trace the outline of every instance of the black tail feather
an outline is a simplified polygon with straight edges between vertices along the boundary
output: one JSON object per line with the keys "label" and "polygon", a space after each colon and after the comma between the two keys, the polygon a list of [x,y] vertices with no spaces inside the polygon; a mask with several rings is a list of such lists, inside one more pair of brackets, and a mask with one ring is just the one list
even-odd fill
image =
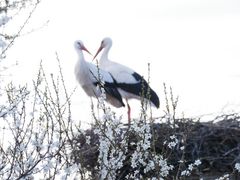
{"label": "black tail feather", "polygon": [[121,103],[124,108],[125,106],[125,104],[123,102],[122,97],[116,87],[111,83],[105,82],[104,87],[103,87],[106,92],[106,93],[115,98]]}
{"label": "black tail feather", "polygon": [[94,85],[96,86],[98,85],[104,89],[106,94],[107,94],[113,97],[119,101],[124,108],[125,106],[125,105],[122,99],[122,97],[116,87],[115,84],[107,82],[104,82],[104,84],[102,84],[99,82],[95,82]]}
{"label": "black tail feather", "polygon": [[152,90],[146,81],[142,77],[141,81],[138,81],[138,83],[132,84],[122,83],[118,83],[117,86],[123,90],[125,91],[141,97],[142,96],[147,99],[149,99],[158,109],[160,105],[159,97],[153,89]]}

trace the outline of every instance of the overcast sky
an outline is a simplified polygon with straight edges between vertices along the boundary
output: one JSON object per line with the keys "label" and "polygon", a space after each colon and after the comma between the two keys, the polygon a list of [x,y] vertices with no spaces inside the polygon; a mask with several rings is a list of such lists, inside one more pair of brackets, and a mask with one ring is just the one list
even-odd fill
{"label": "overcast sky", "polygon": [[[172,87],[175,94],[179,96],[179,112],[183,112],[188,116],[194,116],[230,110],[239,111],[240,107],[240,13],[240,0],[171,0],[167,1],[159,0],[123,0],[119,1],[105,0],[90,0],[86,1],[80,0],[43,0],[25,30],[27,32],[42,25],[49,19],[49,24],[19,39],[8,53],[9,62],[18,60],[19,64],[14,70],[13,79],[18,82],[29,80],[37,70],[40,59],[50,72],[57,72],[55,53],[57,51],[62,62],[69,89],[73,89],[77,85],[73,70],[77,59],[77,55],[73,47],[73,42],[77,39],[81,39],[90,51],[95,53],[102,39],[107,36],[112,37],[113,45],[109,55],[110,59],[128,66],[147,77],[147,63],[151,63],[151,85],[159,95],[163,105],[164,101],[163,90],[163,82]],[[90,112],[89,99],[86,95],[79,96],[84,92],[79,88],[73,101],[76,107]],[[85,58],[91,60],[90,55]]]}

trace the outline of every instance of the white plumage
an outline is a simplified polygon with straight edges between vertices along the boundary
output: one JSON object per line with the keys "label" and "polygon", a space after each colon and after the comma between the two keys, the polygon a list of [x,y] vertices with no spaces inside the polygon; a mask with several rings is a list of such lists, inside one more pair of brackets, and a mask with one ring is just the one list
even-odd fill
{"label": "white plumage", "polygon": [[136,72],[130,68],[116,62],[109,60],[108,55],[110,49],[112,45],[112,40],[109,38],[104,38],[101,42],[101,44],[96,54],[95,53],[94,59],[103,49],[103,52],[99,61],[99,64],[100,68],[109,72],[117,82],[117,86],[120,93],[123,98],[125,98],[128,106],[128,117],[130,122],[130,107],[128,103],[128,99],[141,99],[142,94],[144,98],[149,99],[151,103],[155,105],[158,109],[160,103],[157,94],[151,89],[145,79]]}
{"label": "white plumage", "polygon": [[[82,41],[75,41],[74,46],[79,56],[79,58],[76,64],[75,68],[75,72],[76,78],[79,83],[87,95],[91,97],[95,97],[98,98],[101,94],[101,90],[96,86],[98,85],[103,86],[104,89],[106,94],[106,101],[110,103],[112,105],[116,107],[120,107],[125,106],[122,100],[122,98],[116,87],[116,82],[111,75],[111,74],[103,70],[98,68],[93,64],[85,61],[83,53],[83,50],[89,53],[90,53],[86,48],[83,43]],[[100,76],[101,80],[100,82],[99,78]],[[102,82],[104,83],[99,83]]]}

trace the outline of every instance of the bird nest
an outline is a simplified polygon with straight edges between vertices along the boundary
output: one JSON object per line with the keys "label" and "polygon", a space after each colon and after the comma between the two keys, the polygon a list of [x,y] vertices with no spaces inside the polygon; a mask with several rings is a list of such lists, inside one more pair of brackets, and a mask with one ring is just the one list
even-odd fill
{"label": "bird nest", "polygon": [[[195,121],[192,119],[178,119],[174,121],[174,127],[172,123],[154,123],[150,124],[152,136],[151,145],[150,152],[154,151],[158,154],[164,154],[167,156],[168,164],[174,165],[174,169],[168,177],[170,179],[176,176],[178,168],[186,169],[190,163],[194,163],[198,158],[201,162],[198,169],[191,173],[193,176],[200,177],[205,174],[210,173],[216,174],[221,173],[231,173],[235,172],[234,167],[236,163],[240,162],[240,116],[236,114],[217,116],[214,120],[206,122]],[[71,153],[73,161],[76,163],[81,163],[82,168],[83,167],[93,174],[96,173],[96,167],[98,167],[98,155],[99,137],[94,133],[94,129],[89,129],[72,139],[74,147]],[[130,157],[136,148],[131,144],[136,141],[137,135],[132,132],[128,132],[128,149],[126,156]],[[118,174],[125,175],[132,170],[131,166],[129,161],[125,161]],[[168,149],[166,142],[170,141],[170,136],[173,135],[177,138],[179,143],[172,149]],[[151,177],[151,173],[155,172],[151,172],[144,177]],[[90,138],[90,143],[87,143],[87,138]],[[124,132],[127,129],[123,129]]]}

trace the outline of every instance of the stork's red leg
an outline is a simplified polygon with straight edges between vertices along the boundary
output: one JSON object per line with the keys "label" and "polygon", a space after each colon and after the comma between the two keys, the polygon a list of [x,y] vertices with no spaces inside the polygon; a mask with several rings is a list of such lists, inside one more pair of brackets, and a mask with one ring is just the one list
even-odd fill
{"label": "stork's red leg", "polygon": [[127,100],[128,113],[128,123],[130,126],[131,122],[131,109],[129,103],[128,105],[128,101]]}

